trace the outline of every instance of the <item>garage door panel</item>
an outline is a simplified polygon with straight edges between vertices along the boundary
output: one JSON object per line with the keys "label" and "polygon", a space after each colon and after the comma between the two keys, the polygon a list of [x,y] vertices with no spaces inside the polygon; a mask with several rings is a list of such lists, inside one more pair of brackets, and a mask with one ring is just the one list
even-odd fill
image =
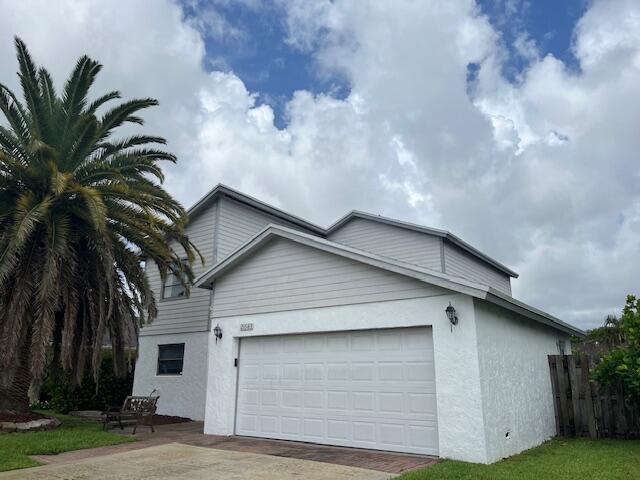
{"label": "garage door panel", "polygon": [[416,448],[432,449],[436,449],[438,444],[437,431],[433,426],[434,425],[424,426],[413,425],[408,427],[409,439],[410,445]]}
{"label": "garage door panel", "polygon": [[428,349],[433,350],[433,341],[432,332],[431,328],[426,328],[424,329],[418,329],[410,336],[406,336],[405,338],[407,342],[408,349],[415,349],[422,350],[426,344]]}
{"label": "garage door panel", "polygon": [[252,415],[246,412],[238,417],[238,429],[242,431],[248,432],[252,432],[256,433],[258,432],[257,423],[258,419],[258,415]]}
{"label": "garage door panel", "polygon": [[282,407],[285,409],[292,409],[299,408],[303,406],[302,404],[303,392],[296,390],[284,390],[282,393]]}
{"label": "garage door panel", "polygon": [[327,379],[334,382],[339,381],[348,381],[350,377],[350,367],[349,362],[345,361],[341,362],[332,362],[327,364]]}
{"label": "garage door panel", "polygon": [[248,338],[241,341],[236,434],[368,448],[430,454],[438,454],[434,371],[431,332],[430,328],[407,328],[402,329]]}
{"label": "garage door panel", "polygon": [[414,414],[435,421],[436,417],[436,398],[435,394],[421,393],[408,393],[407,396],[407,412],[409,415]]}
{"label": "garage door panel", "polygon": [[286,416],[280,417],[273,415],[247,415],[239,422],[238,427],[244,428],[243,435],[303,441],[336,445],[397,451],[411,451],[419,453],[431,452],[430,454],[437,454],[437,430],[434,423],[421,425],[412,424],[406,425],[389,422],[381,423],[379,419],[373,417],[368,420],[347,417],[343,420],[336,418],[329,419],[320,416],[290,417]]}
{"label": "garage door panel", "polygon": [[351,427],[351,423],[346,420],[327,420],[327,437],[332,440],[345,441],[350,440]]}
{"label": "garage door panel", "polygon": [[327,351],[335,353],[340,352],[348,352],[349,348],[349,338],[345,336],[328,336],[327,339]]}
{"label": "garage door panel", "polygon": [[374,413],[383,414],[385,418],[436,421],[436,398],[434,394],[405,392],[347,391],[333,390],[329,391],[315,390],[267,390],[243,389],[239,394],[238,403],[241,411],[253,413],[266,412],[273,408],[285,414],[295,413],[300,414],[307,410],[310,415],[315,410],[321,411],[330,410],[333,415],[370,416]]}
{"label": "garage door panel", "polygon": [[375,333],[354,333],[350,335],[351,343],[351,351],[356,352],[370,352],[375,350]]}
{"label": "garage door panel", "polygon": [[362,442],[371,444],[372,446],[376,444],[376,426],[375,422],[356,421],[357,420],[353,422],[353,440],[358,442]]}
{"label": "garage door panel", "polygon": [[304,353],[311,353],[320,352],[324,351],[325,347],[326,338],[323,336],[304,336]]}
{"label": "garage door panel", "polygon": [[404,408],[404,402],[405,394],[401,392],[381,392],[377,394],[378,400],[378,411],[382,413],[387,417],[389,413],[403,413],[405,409]]}
{"label": "garage door panel", "polygon": [[286,382],[286,381],[290,381],[297,382],[303,378],[303,369],[301,365],[297,363],[292,363],[288,364],[284,364],[282,368],[282,380]]}
{"label": "garage door panel", "polygon": [[281,417],[281,433],[285,435],[293,435],[298,436],[301,432],[301,425],[302,419],[294,417]]}
{"label": "garage door panel", "polygon": [[327,409],[332,410],[337,414],[341,412],[348,412],[350,409],[349,392],[345,391],[338,391],[335,390],[327,392]]}
{"label": "garage door panel", "polygon": [[325,379],[325,364],[317,362],[319,363],[304,363],[304,381],[321,381]]}
{"label": "garage door panel", "polygon": [[423,362],[417,361],[419,362],[405,362],[405,370],[408,382],[431,382],[435,381],[435,372],[434,367],[432,362],[422,361]]}

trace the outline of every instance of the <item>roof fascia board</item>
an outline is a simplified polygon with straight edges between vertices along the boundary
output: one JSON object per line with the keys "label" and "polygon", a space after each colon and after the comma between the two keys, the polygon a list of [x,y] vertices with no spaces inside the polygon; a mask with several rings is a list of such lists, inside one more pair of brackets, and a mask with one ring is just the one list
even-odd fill
{"label": "roof fascia board", "polygon": [[585,332],[571,325],[566,323],[561,320],[533,307],[511,297],[509,297],[494,289],[490,288],[485,300],[491,303],[521,315],[538,322],[562,331],[566,333],[580,337],[585,336]]}
{"label": "roof fascia board", "polygon": [[362,218],[380,222],[420,232],[421,233],[427,233],[439,236],[445,236],[449,232],[442,230],[424,226],[391,218],[362,211],[353,210],[327,228],[327,234],[329,234],[336,230],[353,218]]}
{"label": "roof fascia board", "polygon": [[221,187],[221,183],[217,185],[194,203],[192,206],[187,209],[187,215],[190,217],[194,215],[199,212],[202,207],[210,201],[210,200],[218,195]]}

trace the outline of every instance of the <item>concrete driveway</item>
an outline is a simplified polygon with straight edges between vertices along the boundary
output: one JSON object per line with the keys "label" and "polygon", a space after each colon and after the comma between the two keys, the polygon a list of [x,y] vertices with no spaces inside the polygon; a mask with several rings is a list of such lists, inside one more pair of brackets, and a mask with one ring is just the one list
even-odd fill
{"label": "concrete driveway", "polygon": [[260,480],[379,480],[393,478],[393,474],[359,468],[313,461],[243,452],[213,449],[176,443],[162,445],[92,458],[32,468],[0,473],[0,479],[40,480],[44,479],[73,480],[105,479],[122,480],[146,479],[161,480],[169,479],[200,480],[208,479],[225,480],[245,479]]}

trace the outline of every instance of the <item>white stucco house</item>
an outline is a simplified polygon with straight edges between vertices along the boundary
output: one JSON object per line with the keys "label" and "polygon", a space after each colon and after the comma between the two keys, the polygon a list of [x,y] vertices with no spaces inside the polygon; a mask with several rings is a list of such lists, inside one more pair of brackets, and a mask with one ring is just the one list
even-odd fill
{"label": "white stucco house", "polygon": [[325,229],[220,184],[189,209],[189,235],[207,261],[195,267],[198,278],[188,298],[174,279],[162,285],[154,264],[146,269],[159,300],[159,318],[142,330],[133,393],[160,392],[159,413],[204,420],[205,433],[252,436],[432,455],[487,464],[541,443],[556,433],[547,356],[569,350],[569,335],[582,335],[580,330],[511,297],[511,280],[518,274],[448,232],[354,211]]}

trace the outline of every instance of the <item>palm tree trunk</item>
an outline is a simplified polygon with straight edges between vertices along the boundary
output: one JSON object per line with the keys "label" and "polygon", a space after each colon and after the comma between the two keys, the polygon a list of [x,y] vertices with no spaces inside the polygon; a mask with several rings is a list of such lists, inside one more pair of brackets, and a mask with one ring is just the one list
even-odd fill
{"label": "palm tree trunk", "polygon": [[30,404],[28,395],[31,379],[31,374],[29,366],[30,346],[30,338],[26,339],[19,358],[19,364],[16,370],[11,384],[4,386],[0,384],[0,411],[27,412]]}

